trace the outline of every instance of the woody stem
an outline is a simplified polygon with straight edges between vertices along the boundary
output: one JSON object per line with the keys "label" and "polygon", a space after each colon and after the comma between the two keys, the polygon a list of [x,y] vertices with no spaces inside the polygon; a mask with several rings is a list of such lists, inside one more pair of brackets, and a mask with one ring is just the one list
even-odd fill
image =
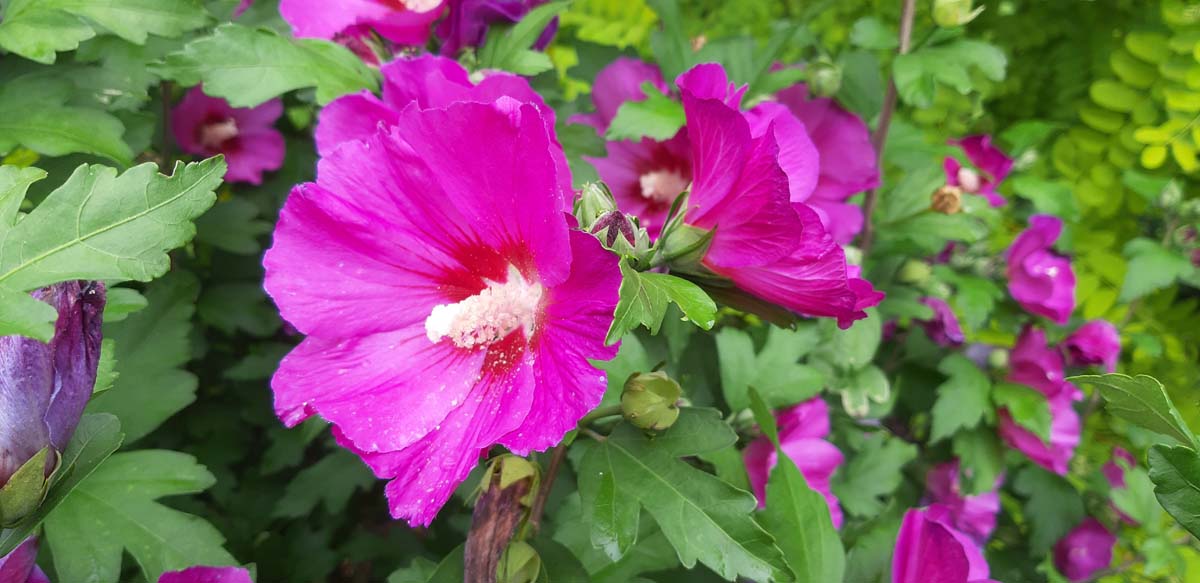
{"label": "woody stem", "polygon": [[547,499],[557,475],[559,468],[567,450],[565,444],[560,444],[554,448],[539,490],[533,502],[530,512],[530,525],[535,533],[540,526],[540,521]]}

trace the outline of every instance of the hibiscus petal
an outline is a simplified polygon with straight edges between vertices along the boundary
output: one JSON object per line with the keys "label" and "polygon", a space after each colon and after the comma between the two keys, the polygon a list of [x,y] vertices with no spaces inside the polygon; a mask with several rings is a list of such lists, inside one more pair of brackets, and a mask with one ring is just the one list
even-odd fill
{"label": "hibiscus petal", "polygon": [[820,167],[820,157],[816,148],[809,136],[805,125],[780,103],[764,102],[744,114],[750,124],[752,137],[761,137],[773,126],[779,149],[777,160],[780,166],[786,173],[789,185],[790,198],[791,202],[803,202],[809,199],[817,184]]}
{"label": "hibiscus petal", "polygon": [[238,181],[256,185],[261,184],[263,172],[276,170],[282,166],[285,156],[286,144],[282,134],[272,129],[242,134],[236,138],[237,148],[226,153],[226,161],[228,168],[225,179],[229,181]]}
{"label": "hibiscus petal", "polygon": [[389,106],[370,93],[365,91],[358,94],[344,96],[335,100],[321,110],[314,134],[317,150],[321,156],[328,156],[336,146],[344,142],[355,140],[364,140],[374,135],[381,125],[394,126],[398,118],[398,111]]}

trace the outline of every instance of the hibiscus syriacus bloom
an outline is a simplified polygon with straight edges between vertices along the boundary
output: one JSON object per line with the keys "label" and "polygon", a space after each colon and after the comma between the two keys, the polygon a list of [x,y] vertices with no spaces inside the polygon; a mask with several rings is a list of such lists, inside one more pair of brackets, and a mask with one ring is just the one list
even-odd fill
{"label": "hibiscus syriacus bloom", "polygon": [[261,184],[263,172],[276,170],[282,166],[285,153],[285,142],[282,134],[273,127],[276,120],[282,115],[283,108],[281,100],[274,99],[253,108],[234,108],[223,99],[204,95],[201,85],[191,89],[171,111],[171,125],[175,140],[180,148],[189,153],[202,156],[224,155],[228,168],[225,179],[231,182],[244,182],[256,185]]}
{"label": "hibiscus syriacus bloom", "polygon": [[183,570],[163,573],[157,583],[253,583],[249,573],[245,568],[237,567],[221,567],[195,566]]}
{"label": "hibiscus syriacus bloom", "polygon": [[[317,150],[321,156],[328,156],[343,142],[364,140],[374,135],[381,124],[386,127],[396,127],[402,111],[411,104],[423,109],[444,107],[457,102],[491,102],[505,96],[536,107],[546,125],[552,144],[551,153],[556,165],[556,175],[564,192],[571,192],[571,177],[565,155],[553,132],[555,121],[554,113],[523,77],[501,72],[488,72],[474,84],[466,70],[458,62],[442,57],[428,55],[410,59],[397,59],[380,69],[384,79],[382,100],[368,91],[340,97],[323,108],[319,116],[315,134]],[[564,210],[571,210],[571,199],[568,195],[564,201]]]}
{"label": "hibiscus syriacus bloom", "polygon": [[1075,276],[1069,259],[1055,252],[1052,247],[1061,234],[1063,223],[1059,218],[1048,215],[1035,215],[1030,218],[1030,226],[1014,240],[1006,255],[1008,286],[1010,293],[1025,310],[1033,314],[1045,317],[1060,325],[1066,325],[1075,306]]}
{"label": "hibiscus syriacus bloom", "polygon": [[1116,537],[1111,533],[1096,519],[1089,517],[1057,542],[1054,547],[1054,563],[1056,568],[1072,582],[1082,582],[1091,579],[1095,573],[1108,567],[1112,560]]}
{"label": "hibiscus syriacus bloom", "polygon": [[37,567],[36,562],[38,551],[38,543],[36,538],[29,538],[7,555],[0,558],[0,583],[49,583],[47,576]]}
{"label": "hibiscus syriacus bloom", "polygon": [[960,187],[963,192],[984,196],[994,208],[1006,204],[1005,198],[997,192],[998,185],[1010,174],[1014,161],[992,144],[991,137],[987,135],[976,135],[957,140],[951,140],[950,143],[961,148],[974,168],[964,166],[954,157],[945,157],[944,164],[947,185]]}
{"label": "hibiscus syriacus bloom", "polygon": [[932,319],[919,322],[931,340],[943,347],[949,347],[961,345],[965,339],[963,332],[955,314],[949,305],[943,299],[932,297],[925,297],[922,302],[933,310],[934,314]]}
{"label": "hibiscus syriacus bloom", "polygon": [[[878,304],[884,296],[859,276],[858,268],[847,264],[843,249],[828,235],[815,212],[805,204],[793,202],[794,177],[808,175],[807,184],[815,184],[816,170],[815,157],[806,165],[798,164],[803,148],[793,131],[789,141],[777,140],[777,128],[800,124],[793,116],[767,112],[752,124],[736,107],[745,89],[729,83],[720,65],[699,65],[680,75],[676,82],[681,90],[689,135],[693,183],[683,216],[684,227],[693,233],[712,232],[711,240],[699,263],[707,275],[718,275],[749,294],[803,315],[835,317],[843,328],[866,316],[865,309]],[[672,264],[673,269],[688,271],[696,267]]]}
{"label": "hibiscus syriacus bloom", "polygon": [[1022,333],[1010,356],[1011,368],[1007,380],[1031,387],[1046,396],[1052,419],[1049,442],[1044,441],[1041,437],[1016,423],[1006,408],[999,411],[999,435],[1011,447],[1023,453],[1038,465],[1064,476],[1074,452],[1080,441],[1080,419],[1072,404],[1082,399],[1082,394],[1077,387],[1064,380],[1064,367],[1061,354],[1047,346],[1044,332],[1028,326]]}
{"label": "hibiscus syriacus bloom", "polygon": [[[437,27],[437,35],[443,42],[439,52],[443,55],[454,57],[465,47],[477,47],[483,45],[489,24],[514,23],[518,21],[534,7],[547,0],[448,0],[449,9],[447,16]],[[556,18],[541,34],[534,44],[534,49],[543,50],[550,43],[557,28]]]}
{"label": "hibiscus syriacus bloom", "polygon": [[1103,365],[1107,373],[1115,372],[1121,349],[1119,333],[1112,324],[1104,320],[1094,320],[1086,323],[1071,334],[1065,339],[1062,346],[1071,364],[1077,366]]}
{"label": "hibiscus syriacus bloom", "polygon": [[612,358],[616,348],[603,345],[617,301],[620,278],[616,259],[591,235],[571,230],[564,209],[572,193],[564,189],[557,161],[562,156],[540,107],[504,96],[489,103],[461,102],[438,108],[407,107],[367,139],[341,143],[318,163],[317,182],[295,187],[281,212],[272,247],[265,256],[266,287],[284,317],[308,337],[282,361],[272,381],[277,414],[291,427],[316,414],[331,422],[339,442],[362,457],[379,477],[392,479],[386,490],[393,516],[427,526],[485,451],[497,443],[520,455],[554,446],[602,398],[606,376],[588,361]]}
{"label": "hibiscus syriacus bloom", "polygon": [[[43,468],[47,477],[57,467],[59,456],[66,448],[78,424],[95,385],[102,335],[102,314],[105,303],[105,291],[103,283],[68,281],[34,291],[33,297],[54,307],[58,314],[52,339],[47,343],[21,336],[0,336],[0,487],[4,487],[15,473],[46,449]],[[36,508],[14,508],[11,504],[0,508],[0,524],[12,524]],[[42,498],[36,495],[29,498],[36,504]]]}
{"label": "hibiscus syriacus bloom", "polygon": [[983,545],[987,540],[995,527],[997,515],[1001,507],[997,490],[1000,484],[1000,477],[992,490],[973,495],[964,495],[960,487],[959,472],[959,464],[957,460],[937,465],[928,471],[926,479],[926,496],[930,503],[937,504],[947,509],[951,526],[969,536],[978,544]]}
{"label": "hibiscus syriacus bloom", "polygon": [[[825,439],[830,431],[828,406],[820,397],[816,397],[776,413],[781,447],[786,455],[796,464],[811,489],[821,493],[826,498],[834,528],[840,528],[843,522],[843,514],[836,496],[832,493],[830,483],[832,475],[842,463],[844,458],[839,449]],[[778,463],[777,453],[771,441],[763,435],[748,445],[744,451],[744,461],[752,489],[762,509],[766,503],[766,488],[770,472]]]}
{"label": "hibiscus syriacus bloom", "polygon": [[296,37],[317,38],[340,41],[340,36],[357,25],[368,27],[386,39],[401,45],[425,45],[433,24],[443,13],[444,0],[281,0],[279,4],[280,15],[290,24]]}
{"label": "hibiscus syriacus bloom", "polygon": [[905,515],[896,540],[892,562],[892,583],[989,583],[990,570],[981,550],[971,538],[955,529],[949,521],[949,510],[936,504],[924,509],[909,509]]}

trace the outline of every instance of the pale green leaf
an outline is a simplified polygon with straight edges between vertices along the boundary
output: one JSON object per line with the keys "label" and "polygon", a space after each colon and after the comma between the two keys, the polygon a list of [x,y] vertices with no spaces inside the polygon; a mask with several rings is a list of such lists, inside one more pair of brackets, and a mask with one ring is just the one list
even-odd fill
{"label": "pale green leaf", "polygon": [[133,152],[122,139],[125,129],[121,121],[102,110],[68,104],[72,91],[72,84],[68,79],[29,75],[4,82],[0,87],[0,151],[7,151],[21,145],[43,155],[58,156],[74,153],[94,154],[108,158],[122,165],[128,165],[133,158]]}
{"label": "pale green leaf", "polygon": [[949,378],[937,388],[938,398],[932,409],[932,426],[930,441],[936,442],[951,436],[959,430],[972,428],[991,415],[989,396],[991,385],[989,378],[970,360],[959,354],[953,354],[942,361],[937,369]]}
{"label": "pale green leaf", "polygon": [[1106,374],[1104,375],[1083,375],[1070,378],[1073,382],[1092,384],[1099,388],[1110,412],[1126,420],[1145,428],[1173,438],[1182,444],[1195,447],[1195,438],[1192,432],[1160,382],[1152,377],[1145,375],[1131,377],[1121,374]]}
{"label": "pale green leaf", "polygon": [[666,140],[674,136],[685,123],[684,111],[681,103],[661,93],[648,82],[643,89],[646,98],[639,101],[627,101],[621,104],[609,126],[605,137],[612,141],[636,141],[646,137],[661,141]]}

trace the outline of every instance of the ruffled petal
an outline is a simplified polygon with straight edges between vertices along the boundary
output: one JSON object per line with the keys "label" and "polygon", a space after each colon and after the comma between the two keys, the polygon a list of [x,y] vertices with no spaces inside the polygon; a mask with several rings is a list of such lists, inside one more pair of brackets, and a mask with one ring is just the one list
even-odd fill
{"label": "ruffled petal", "polygon": [[804,202],[812,196],[818,180],[820,165],[820,157],[803,123],[799,120],[782,104],[771,102],[764,102],[744,114],[750,124],[752,137],[763,136],[772,126],[779,148],[778,163],[787,175],[791,202]]}
{"label": "ruffled petal", "polygon": [[676,84],[682,93],[689,94],[698,99],[710,99],[720,101],[736,111],[740,106],[741,100],[748,89],[748,85],[739,86],[735,83],[730,82],[723,67],[716,63],[701,63],[682,73],[676,79]]}
{"label": "ruffled petal", "polygon": [[334,148],[344,142],[356,140],[365,140],[372,136],[381,126],[388,127],[393,126],[397,123],[399,112],[370,93],[365,91],[359,94],[343,96],[331,102],[321,110],[314,134],[317,150],[320,156],[329,156]]}
{"label": "ruffled petal", "polygon": [[264,172],[277,170],[282,166],[285,156],[286,144],[282,134],[272,129],[268,129],[239,135],[235,140],[236,144],[229,150],[225,152],[227,165],[226,180],[232,182],[243,182],[255,185],[261,184]]}
{"label": "ruffled petal", "polygon": [[381,36],[397,44],[409,46],[423,46],[427,41],[433,29],[433,24],[444,12],[442,2],[425,11],[419,11],[410,9],[402,10],[391,10],[381,18],[360,22],[371,25]]}

